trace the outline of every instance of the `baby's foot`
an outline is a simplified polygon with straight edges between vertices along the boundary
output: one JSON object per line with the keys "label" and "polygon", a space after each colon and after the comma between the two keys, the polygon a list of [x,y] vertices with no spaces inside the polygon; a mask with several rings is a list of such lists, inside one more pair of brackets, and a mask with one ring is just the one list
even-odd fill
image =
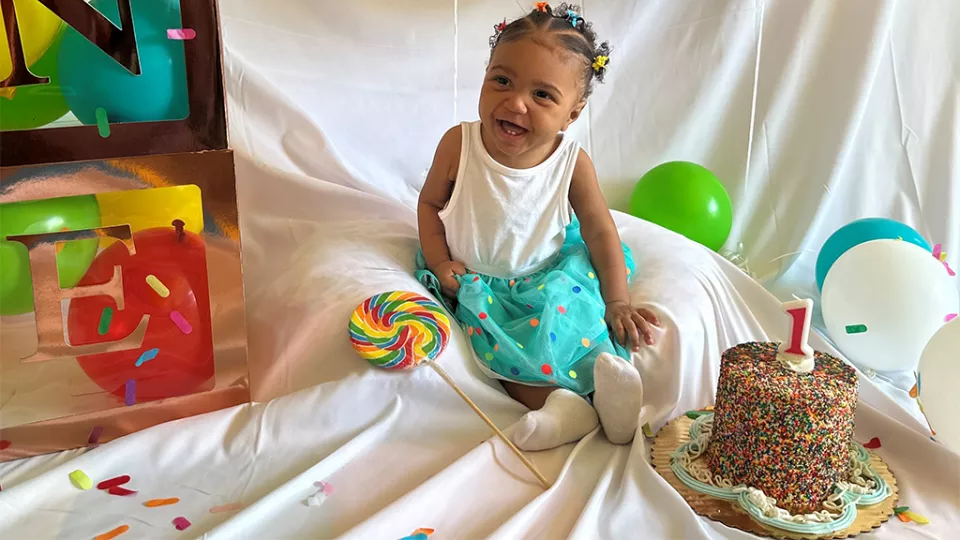
{"label": "baby's foot", "polygon": [[608,353],[601,353],[596,359],[594,369],[594,378],[595,386],[594,403],[605,433],[609,441],[615,444],[626,444],[632,440],[637,429],[640,410],[643,403],[643,389],[640,374],[632,364]]}
{"label": "baby's foot", "polygon": [[527,451],[535,451],[551,449],[580,439],[598,426],[598,419],[596,411],[585,399],[566,389],[558,389],[550,393],[541,409],[529,412],[522,418],[511,436],[512,441],[521,449]]}

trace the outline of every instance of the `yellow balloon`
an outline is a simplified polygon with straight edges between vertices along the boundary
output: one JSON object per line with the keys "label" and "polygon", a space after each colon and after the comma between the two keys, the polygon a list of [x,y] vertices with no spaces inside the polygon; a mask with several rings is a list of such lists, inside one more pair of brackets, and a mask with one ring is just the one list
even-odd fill
{"label": "yellow balloon", "polygon": [[132,233],[146,229],[160,227],[172,227],[172,220],[179,219],[185,223],[185,229],[198,234],[203,231],[203,221],[201,189],[194,185],[180,186],[100,193],[96,195],[100,210],[102,227],[129,224]]}
{"label": "yellow balloon", "polygon": [[[36,0],[13,0],[15,11],[19,24],[19,30],[27,65],[31,66],[47,51],[59,31],[62,20]],[[12,72],[12,65],[10,51],[0,51],[0,80],[6,79]],[[0,47],[6,49],[8,42],[5,25],[0,25]]]}

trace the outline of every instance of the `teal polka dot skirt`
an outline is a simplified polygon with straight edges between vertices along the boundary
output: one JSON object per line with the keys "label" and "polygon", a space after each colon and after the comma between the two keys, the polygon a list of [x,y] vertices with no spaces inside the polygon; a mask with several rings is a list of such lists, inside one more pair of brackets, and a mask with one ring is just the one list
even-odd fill
{"label": "teal polka dot skirt", "polygon": [[[575,221],[567,227],[565,242],[554,262],[545,269],[527,276],[506,279],[471,273],[460,278],[461,285],[455,308],[442,296],[439,281],[426,267],[422,254],[418,254],[416,278],[453,313],[470,340],[481,369],[490,376],[531,386],[560,386],[583,396],[594,392],[593,365],[598,354],[606,352],[628,359],[628,352],[613,339],[604,319],[605,304],[600,292],[599,281],[580,233],[579,224]],[[629,247],[623,246],[629,278],[634,274],[634,263]]]}

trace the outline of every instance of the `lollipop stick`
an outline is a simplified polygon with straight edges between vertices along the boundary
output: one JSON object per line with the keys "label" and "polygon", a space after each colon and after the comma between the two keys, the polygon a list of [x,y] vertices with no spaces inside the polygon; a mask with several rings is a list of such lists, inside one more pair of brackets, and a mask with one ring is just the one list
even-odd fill
{"label": "lollipop stick", "polygon": [[433,368],[457,393],[473,410],[496,434],[534,475],[546,490],[551,487],[549,482],[539,471],[534,464],[527,459],[524,455],[506,436],[459,387],[445,371],[439,365],[431,361],[429,363]]}

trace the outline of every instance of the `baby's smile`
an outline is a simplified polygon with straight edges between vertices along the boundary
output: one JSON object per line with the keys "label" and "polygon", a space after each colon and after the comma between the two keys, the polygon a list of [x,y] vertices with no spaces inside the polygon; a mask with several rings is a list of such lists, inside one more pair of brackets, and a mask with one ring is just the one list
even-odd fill
{"label": "baby's smile", "polygon": [[517,138],[521,137],[527,133],[529,130],[515,123],[502,119],[498,119],[496,122],[501,133],[511,138]]}

